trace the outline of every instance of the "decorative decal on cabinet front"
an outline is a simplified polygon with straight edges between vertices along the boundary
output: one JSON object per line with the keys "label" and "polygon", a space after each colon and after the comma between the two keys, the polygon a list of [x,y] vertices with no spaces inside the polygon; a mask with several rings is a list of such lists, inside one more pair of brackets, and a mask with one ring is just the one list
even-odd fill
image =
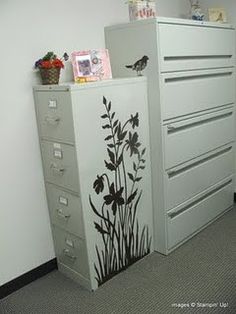
{"label": "decorative decal on cabinet front", "polygon": [[97,175],[93,185],[93,190],[103,198],[102,206],[98,208],[93,200],[91,195],[89,195],[89,202],[93,211],[97,217],[94,225],[102,240],[102,249],[96,243],[95,247],[97,256],[97,260],[94,264],[98,285],[102,284],[146,255],[150,253],[151,243],[152,239],[147,225],[140,225],[138,218],[139,203],[143,192],[138,183],[142,180],[142,173],[145,168],[145,154],[146,150],[139,141],[139,136],[136,130],[139,126],[139,112],[132,116],[123,124],[116,116],[116,112],[112,111],[111,101],[109,102],[103,96],[103,104],[105,107],[105,112],[101,117],[104,122],[102,129],[109,132],[105,139],[107,148],[108,159],[104,160],[106,169],[104,173]]}

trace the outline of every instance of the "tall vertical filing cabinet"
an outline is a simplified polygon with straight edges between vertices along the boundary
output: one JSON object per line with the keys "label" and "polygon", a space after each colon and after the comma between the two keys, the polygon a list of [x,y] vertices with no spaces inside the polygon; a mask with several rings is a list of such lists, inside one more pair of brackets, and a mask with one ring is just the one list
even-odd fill
{"label": "tall vertical filing cabinet", "polygon": [[156,18],[119,25],[105,27],[106,46],[109,50],[113,75],[117,77],[127,77],[136,75],[135,71],[125,66],[134,63],[145,55],[149,58],[147,66],[143,73],[148,79],[148,91],[150,119],[151,153],[153,184],[155,250],[167,254],[176,248],[233,206],[235,158],[234,151],[235,132],[234,128],[235,88],[235,29],[230,25],[170,18]]}
{"label": "tall vertical filing cabinet", "polygon": [[149,139],[147,94],[145,78],[128,78],[83,84],[68,84],[34,87],[34,96],[46,189],[55,249],[59,270],[88,289],[93,290],[141,258],[153,251],[153,228]]}

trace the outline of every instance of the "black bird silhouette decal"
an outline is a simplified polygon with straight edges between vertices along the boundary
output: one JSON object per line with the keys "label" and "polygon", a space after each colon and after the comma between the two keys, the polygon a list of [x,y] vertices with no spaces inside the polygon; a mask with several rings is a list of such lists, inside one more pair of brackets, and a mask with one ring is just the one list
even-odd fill
{"label": "black bird silhouette decal", "polygon": [[142,73],[141,72],[145,69],[147,65],[147,61],[149,60],[148,56],[144,55],[146,56],[144,56],[133,64],[134,65],[126,65],[126,68],[128,68],[136,71],[138,76],[142,76]]}

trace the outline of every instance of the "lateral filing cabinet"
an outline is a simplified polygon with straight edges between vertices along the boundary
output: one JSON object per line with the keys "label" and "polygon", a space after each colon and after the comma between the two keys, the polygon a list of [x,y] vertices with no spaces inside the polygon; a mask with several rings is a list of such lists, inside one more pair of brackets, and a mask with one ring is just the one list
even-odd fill
{"label": "lateral filing cabinet", "polygon": [[88,289],[93,290],[140,258],[153,251],[153,221],[150,162],[147,93],[146,78],[128,78],[83,84],[42,85],[34,87],[34,96],[44,174],[50,216],[55,249],[59,270]]}
{"label": "lateral filing cabinet", "polygon": [[161,18],[156,18],[119,25],[105,27],[106,47],[109,49],[113,75],[117,77],[135,76],[135,72],[125,66],[133,63],[145,55],[149,57],[148,64],[143,73],[148,77],[148,90],[150,119],[151,153],[153,184],[154,224],[154,249],[160,253],[167,254],[176,248],[233,206],[234,178],[234,137],[235,69],[235,29],[230,25],[179,19]]}

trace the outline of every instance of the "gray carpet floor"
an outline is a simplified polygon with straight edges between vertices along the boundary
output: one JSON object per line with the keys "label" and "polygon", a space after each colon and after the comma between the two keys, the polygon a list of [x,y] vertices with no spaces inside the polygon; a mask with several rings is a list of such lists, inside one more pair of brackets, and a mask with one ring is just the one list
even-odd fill
{"label": "gray carpet floor", "polygon": [[[198,234],[167,257],[154,253],[137,263],[102,286],[95,292],[89,292],[65,277],[57,271],[51,273],[17,291],[0,302],[0,314],[114,314],[130,314],[153,313],[157,314],[180,313],[236,313],[236,212],[234,208]],[[182,304],[190,308],[178,308]]]}

